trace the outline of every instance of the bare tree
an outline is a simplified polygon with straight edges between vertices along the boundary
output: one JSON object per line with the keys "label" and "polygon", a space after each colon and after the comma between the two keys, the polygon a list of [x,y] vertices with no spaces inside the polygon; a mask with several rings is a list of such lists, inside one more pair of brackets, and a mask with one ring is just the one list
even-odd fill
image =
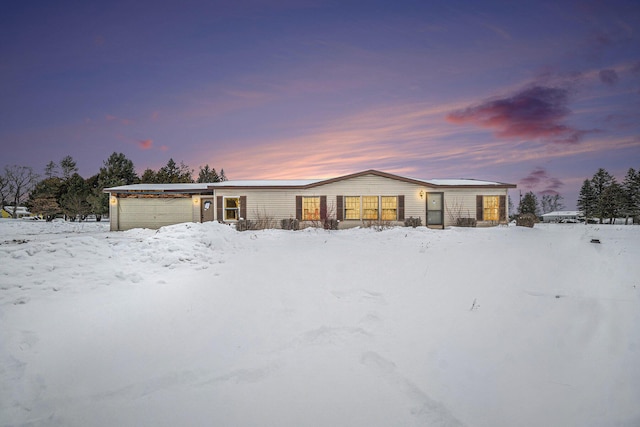
{"label": "bare tree", "polygon": [[9,195],[9,186],[8,181],[5,174],[2,175],[0,175],[0,210],[4,208],[4,206],[5,202]]}
{"label": "bare tree", "polygon": [[14,165],[10,167],[5,167],[5,177],[9,190],[9,195],[13,200],[14,209],[12,214],[13,218],[17,218],[17,208],[21,202],[23,202],[35,186],[38,180],[38,175],[34,173],[33,169],[30,167]]}

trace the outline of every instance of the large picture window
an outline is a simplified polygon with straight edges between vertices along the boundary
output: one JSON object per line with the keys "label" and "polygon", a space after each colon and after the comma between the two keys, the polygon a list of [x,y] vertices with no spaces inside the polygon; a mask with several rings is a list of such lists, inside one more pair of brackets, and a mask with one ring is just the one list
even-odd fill
{"label": "large picture window", "polygon": [[345,210],[345,214],[344,216],[345,220],[360,220],[360,197],[358,196],[354,197],[348,196],[344,198]]}
{"label": "large picture window", "polygon": [[397,218],[397,197],[393,196],[382,196],[381,199],[382,212],[381,213],[381,219],[384,221],[395,221]]}
{"label": "large picture window", "polygon": [[488,221],[498,221],[499,219],[500,200],[499,196],[483,196],[483,220]]}
{"label": "large picture window", "polygon": [[302,219],[306,221],[316,221],[320,220],[320,197],[302,197]]}
{"label": "large picture window", "polygon": [[378,220],[379,204],[379,200],[378,196],[362,196],[363,216],[363,220]]}

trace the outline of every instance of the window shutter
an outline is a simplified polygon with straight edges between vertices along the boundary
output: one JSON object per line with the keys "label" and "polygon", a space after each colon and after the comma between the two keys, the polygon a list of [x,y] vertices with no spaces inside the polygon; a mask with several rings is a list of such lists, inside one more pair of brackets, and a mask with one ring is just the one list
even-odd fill
{"label": "window shutter", "polygon": [[217,221],[222,222],[224,218],[223,215],[223,197],[221,196],[217,196],[216,201],[216,205],[217,205],[216,209]]}
{"label": "window shutter", "polygon": [[404,221],[405,217],[404,195],[399,195],[398,198],[398,209],[397,211],[398,221]]}
{"label": "window shutter", "polygon": [[320,219],[323,220],[327,218],[327,196],[320,196]]}
{"label": "window shutter", "polygon": [[502,221],[506,221],[506,196],[500,196],[499,201],[499,220]]}
{"label": "window shutter", "polygon": [[247,212],[246,205],[247,197],[245,196],[240,196],[240,218],[247,220]]}
{"label": "window shutter", "polygon": [[303,220],[302,219],[302,196],[296,196],[296,219],[299,221]]}
{"label": "window shutter", "polygon": [[476,199],[476,220],[478,221],[482,221],[483,219],[483,196],[477,194]]}
{"label": "window shutter", "polygon": [[343,196],[336,196],[336,218],[338,221],[342,221],[344,217],[344,215]]}

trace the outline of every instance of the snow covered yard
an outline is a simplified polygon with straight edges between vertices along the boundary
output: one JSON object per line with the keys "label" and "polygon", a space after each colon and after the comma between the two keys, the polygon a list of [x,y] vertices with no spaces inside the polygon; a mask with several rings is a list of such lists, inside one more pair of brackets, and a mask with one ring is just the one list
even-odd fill
{"label": "snow covered yard", "polygon": [[370,229],[238,232],[217,223],[175,225],[156,230],[108,233],[108,223],[52,223],[0,220],[0,426],[493,426],[640,426],[640,226],[537,225],[534,229],[508,227],[438,230],[398,228],[377,232]]}

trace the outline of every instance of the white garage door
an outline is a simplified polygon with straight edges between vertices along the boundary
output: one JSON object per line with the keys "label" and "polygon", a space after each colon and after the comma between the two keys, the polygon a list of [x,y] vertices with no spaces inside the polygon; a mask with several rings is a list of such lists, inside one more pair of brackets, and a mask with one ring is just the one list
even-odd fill
{"label": "white garage door", "polygon": [[118,205],[119,229],[124,230],[135,228],[158,228],[163,226],[193,221],[192,204],[191,198],[121,198]]}

